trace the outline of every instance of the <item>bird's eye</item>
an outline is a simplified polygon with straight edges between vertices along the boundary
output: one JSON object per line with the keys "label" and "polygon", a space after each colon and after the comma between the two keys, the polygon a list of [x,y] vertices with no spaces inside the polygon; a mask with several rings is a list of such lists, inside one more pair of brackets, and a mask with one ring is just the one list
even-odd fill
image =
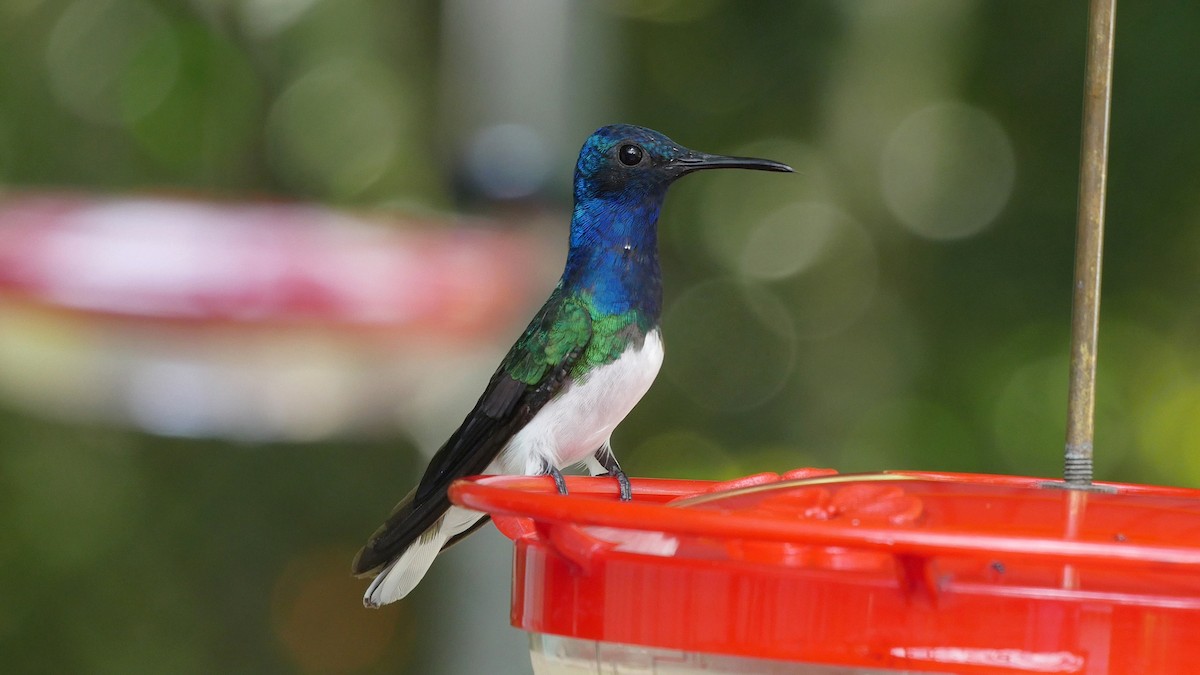
{"label": "bird's eye", "polygon": [[619,150],[618,155],[620,162],[628,166],[634,166],[640,163],[644,156],[644,151],[639,146],[632,144],[625,144]]}

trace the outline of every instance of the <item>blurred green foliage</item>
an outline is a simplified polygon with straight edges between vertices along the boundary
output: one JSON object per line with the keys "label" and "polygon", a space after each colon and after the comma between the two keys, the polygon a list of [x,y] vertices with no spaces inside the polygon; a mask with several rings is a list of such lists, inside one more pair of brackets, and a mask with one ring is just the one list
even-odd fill
{"label": "blurred green foliage", "polygon": [[[614,439],[631,474],[711,478],[812,465],[855,471],[901,468],[1057,475],[1065,420],[1066,362],[1085,18],[1085,2],[920,0],[626,1],[588,4],[586,20],[606,22],[613,42],[593,56],[615,60],[606,111],[569,120],[580,141],[593,127],[619,119],[658,128],[691,148],[767,155],[800,169],[789,181],[726,173],[689,178],[673,190],[661,223],[668,355],[662,378]],[[374,613],[357,609],[362,584],[348,578],[349,558],[382,515],[416,478],[421,460],[409,440],[387,437],[297,445],[248,445],[151,437],[134,431],[77,426],[6,411],[0,417],[0,657],[7,672],[455,672],[446,650],[489,649],[500,640],[508,673],[527,669],[502,605],[442,600],[464,581],[438,572],[404,606]],[[319,0],[5,0],[0,3],[0,178],[10,191],[49,187],[118,193],[173,189],[204,196],[315,200],[350,207],[454,208],[453,146],[440,126],[442,7],[437,3]],[[1193,122],[1200,99],[1200,4],[1126,3],[1119,9],[1097,423],[1098,478],[1200,486],[1200,227],[1200,127]],[[501,638],[456,635],[464,611],[482,613]],[[563,152],[553,164],[565,182],[574,156]],[[507,566],[503,557],[465,563]]]}

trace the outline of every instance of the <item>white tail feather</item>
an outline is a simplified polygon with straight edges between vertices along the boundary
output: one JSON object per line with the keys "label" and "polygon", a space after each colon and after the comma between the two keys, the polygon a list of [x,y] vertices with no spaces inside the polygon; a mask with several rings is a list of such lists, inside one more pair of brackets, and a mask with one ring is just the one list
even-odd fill
{"label": "white tail feather", "polygon": [[470,527],[482,517],[481,513],[457,507],[452,507],[428,529],[394,561],[386,566],[372,581],[363,597],[364,607],[373,608],[402,599],[420,582],[447,541]]}

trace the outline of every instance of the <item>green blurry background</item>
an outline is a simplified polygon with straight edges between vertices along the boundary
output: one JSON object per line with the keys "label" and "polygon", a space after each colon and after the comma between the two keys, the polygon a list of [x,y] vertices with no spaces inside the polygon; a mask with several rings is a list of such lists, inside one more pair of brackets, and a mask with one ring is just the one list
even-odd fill
{"label": "green blurry background", "polygon": [[[645,124],[700,150],[778,158],[799,170],[790,178],[728,172],[690,178],[673,189],[661,223],[668,357],[658,383],[613,439],[625,467],[634,475],[719,478],[812,465],[855,471],[899,468],[1057,475],[1064,432],[1068,323],[1086,9],[1083,0],[620,1],[590,3],[342,0],[0,0],[0,179],[11,193],[48,187],[119,195],[168,188],[202,198],[299,200],[404,213],[469,212],[521,227],[523,214],[553,215],[549,250],[565,251],[569,177],[579,143],[593,128],[616,120]],[[70,424],[12,408],[0,411],[0,669],[18,673],[529,672],[523,636],[507,625],[508,544],[491,529],[448,554],[409,600],[375,613],[359,608],[363,584],[347,576],[353,552],[418,475],[423,459],[406,429],[376,430],[305,444],[162,438],[114,425]],[[1097,422],[1098,478],[1200,487],[1200,309],[1200,125],[1200,3],[1125,3],[1119,8]]]}

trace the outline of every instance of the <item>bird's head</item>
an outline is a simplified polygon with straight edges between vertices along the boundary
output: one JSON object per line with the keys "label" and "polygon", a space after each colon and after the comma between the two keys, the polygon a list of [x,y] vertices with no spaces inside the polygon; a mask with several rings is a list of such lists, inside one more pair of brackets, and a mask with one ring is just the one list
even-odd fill
{"label": "bird's head", "polygon": [[679,145],[661,133],[634,125],[618,124],[599,128],[584,142],[576,168],[574,187],[576,200],[617,195],[628,197],[661,197],[672,182],[686,174],[705,169],[736,168],[785,172],[793,171],[786,164],[764,159],[721,156],[694,151]]}

